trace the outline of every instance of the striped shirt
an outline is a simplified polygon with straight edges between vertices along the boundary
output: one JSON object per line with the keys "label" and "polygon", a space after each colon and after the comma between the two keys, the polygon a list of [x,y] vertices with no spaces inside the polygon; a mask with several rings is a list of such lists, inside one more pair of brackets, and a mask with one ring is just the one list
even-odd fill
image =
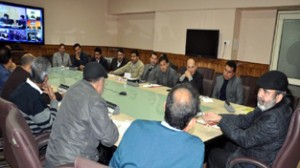
{"label": "striped shirt", "polygon": [[42,97],[42,90],[34,83],[29,79],[26,79],[28,80],[24,83],[14,91],[11,95],[11,100],[21,111],[33,134],[36,135],[46,131],[50,131],[51,129],[56,116],[58,103],[56,100],[51,100],[49,108],[48,106]]}

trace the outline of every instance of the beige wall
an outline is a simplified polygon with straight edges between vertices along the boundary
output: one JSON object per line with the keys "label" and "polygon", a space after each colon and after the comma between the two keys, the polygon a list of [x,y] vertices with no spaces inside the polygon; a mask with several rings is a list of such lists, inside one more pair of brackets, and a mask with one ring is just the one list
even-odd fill
{"label": "beige wall", "polygon": [[77,42],[83,45],[108,45],[106,46],[116,45],[116,40],[117,28],[116,17],[107,15],[107,0],[5,0],[13,3],[35,6],[44,8],[45,20],[45,43],[48,44],[59,44],[57,43],[73,44]]}
{"label": "beige wall", "polygon": [[133,48],[144,49],[151,49],[153,48],[154,26],[154,17],[155,17],[154,13],[142,13],[140,14],[136,14],[118,15],[117,18],[117,41],[116,46],[123,47]]}
{"label": "beige wall", "polygon": [[[266,1],[256,0],[249,1],[233,0],[220,1],[218,0],[189,0],[185,1],[179,0],[153,0],[149,1],[143,0],[55,0],[3,0],[15,3],[44,7],[45,11],[45,44],[56,44],[60,43],[73,44],[78,42],[84,45],[116,46],[145,49],[184,54],[185,48],[186,28],[203,29],[220,29],[220,40],[218,58],[233,59],[259,63],[269,63],[273,37],[274,23],[275,25],[276,9],[272,7],[300,6],[300,0],[270,0]],[[226,46],[224,52],[224,40],[229,40],[229,45]],[[266,10],[266,7],[274,9],[275,10]],[[117,15],[110,15],[107,13],[112,13]]]}
{"label": "beige wall", "polygon": [[231,56],[231,44],[227,45],[223,56],[223,40],[231,40],[233,37],[233,33],[235,13],[235,9],[227,9],[225,10],[207,10],[185,11],[157,12],[155,18],[155,24],[154,45],[154,50],[167,52],[185,54],[186,30],[189,29],[216,29],[220,30],[219,51],[218,58],[224,58],[229,59]]}
{"label": "beige wall", "polygon": [[277,10],[273,9],[268,10],[246,10],[241,12],[241,17],[240,32],[238,44],[238,50],[237,59],[244,61],[260,63],[268,64],[270,63],[271,53],[273,41],[274,31],[275,27]]}
{"label": "beige wall", "polygon": [[155,11],[186,10],[193,10],[198,9],[196,10],[219,9],[247,8],[268,7],[277,7],[296,6],[300,5],[300,0],[222,0],[183,0],[126,0],[109,0],[108,9],[109,13],[117,14],[126,13],[130,13],[151,12]]}

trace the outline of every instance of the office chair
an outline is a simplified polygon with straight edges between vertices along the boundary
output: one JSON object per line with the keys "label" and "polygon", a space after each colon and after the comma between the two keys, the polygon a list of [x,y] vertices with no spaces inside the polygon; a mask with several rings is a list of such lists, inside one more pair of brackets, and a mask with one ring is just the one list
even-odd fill
{"label": "office chair", "polygon": [[5,158],[8,163],[5,163],[4,161],[0,166],[0,167],[10,165],[8,164],[9,162],[11,166],[12,167],[16,167],[16,161],[13,156],[11,148],[7,147],[9,143],[8,144],[8,140],[6,137],[5,130],[5,124],[7,117],[9,113],[12,109],[17,108],[14,104],[10,102],[5,100],[5,99],[0,98],[0,126],[3,138],[2,136],[0,140],[1,145],[1,149],[2,148],[4,152],[4,156]]}
{"label": "office chair", "polygon": [[243,105],[248,106],[249,106],[249,101],[250,91],[250,87],[248,86],[243,85]]}
{"label": "office chair", "polygon": [[[8,143],[5,145],[5,149],[10,149],[7,157],[5,156],[7,160],[13,168],[21,168],[25,167],[36,168],[42,168],[43,163],[45,158],[44,154],[40,155],[39,146],[45,146],[48,142],[49,137],[49,133],[43,134],[40,136],[34,137],[29,127],[21,113],[18,108],[14,107],[9,112],[6,120],[5,127],[5,132]],[[13,160],[15,162],[10,162]]]}
{"label": "office chair", "polygon": [[213,78],[214,73],[214,69],[206,68],[202,67],[198,67],[197,70],[198,71],[202,74],[204,79],[207,79],[212,80]]}
{"label": "office chair", "polygon": [[92,161],[82,157],[77,157],[75,160],[75,164],[74,162],[75,168],[109,168],[109,167],[102,164],[100,164],[96,162]]}
{"label": "office chair", "polygon": [[267,165],[257,160],[250,158],[243,157],[235,158],[230,161],[229,162],[229,168],[235,167],[233,166],[240,163],[248,163],[263,168],[296,168],[300,159],[300,108],[298,108],[298,109],[296,109],[291,119],[287,136],[273,163],[274,164],[270,167]]}
{"label": "office chair", "polygon": [[211,97],[212,95],[214,84],[213,86],[214,81],[209,79],[205,79],[204,77],[203,82],[203,94],[204,96],[208,96]]}

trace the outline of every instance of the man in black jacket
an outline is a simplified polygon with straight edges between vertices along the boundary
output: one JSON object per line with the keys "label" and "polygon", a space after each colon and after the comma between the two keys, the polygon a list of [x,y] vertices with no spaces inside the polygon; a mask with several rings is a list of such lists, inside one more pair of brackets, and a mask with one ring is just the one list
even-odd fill
{"label": "man in black jacket", "polygon": [[199,72],[197,70],[197,66],[195,60],[193,58],[189,58],[187,61],[187,65],[186,68],[182,69],[180,73],[181,75],[179,79],[179,83],[190,83],[198,92],[198,93],[202,95],[203,93],[203,75]]}
{"label": "man in black jacket", "polygon": [[[288,131],[290,120],[292,115],[292,111],[289,100],[285,97],[288,85],[288,81],[286,75],[278,71],[270,71],[261,76],[258,80],[257,83],[260,88],[258,92],[258,101],[257,106],[254,111],[244,115],[219,115],[212,113],[205,113],[203,119],[209,124],[218,124],[226,137],[231,140],[232,143],[227,143],[224,148],[213,148],[209,154],[208,165],[206,166],[215,168],[222,167],[222,168],[226,167],[227,162],[233,158],[242,156],[249,157],[259,160],[271,166],[286,137]],[[251,168],[256,166],[247,164],[240,164],[235,167]]]}

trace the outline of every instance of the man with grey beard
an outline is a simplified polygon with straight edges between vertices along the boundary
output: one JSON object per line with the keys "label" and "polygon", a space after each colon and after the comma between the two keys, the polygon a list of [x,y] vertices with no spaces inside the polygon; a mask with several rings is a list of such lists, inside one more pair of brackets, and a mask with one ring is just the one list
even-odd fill
{"label": "man with grey beard", "polygon": [[[283,73],[278,71],[269,71],[260,77],[257,82],[259,89],[257,97],[258,102],[256,108],[251,112],[245,115],[234,115],[224,114],[220,115],[213,113],[205,113],[203,118],[209,125],[218,124],[220,127],[223,133],[230,141],[222,148],[215,148],[210,151],[207,164],[208,168],[222,168],[226,167],[227,162],[237,157],[250,157],[261,161],[270,166],[271,166],[286,137],[288,131],[290,120],[292,115],[292,111],[289,100],[286,95],[288,84],[287,76]],[[252,168],[256,166],[247,164],[240,164],[234,167],[237,168]]]}

